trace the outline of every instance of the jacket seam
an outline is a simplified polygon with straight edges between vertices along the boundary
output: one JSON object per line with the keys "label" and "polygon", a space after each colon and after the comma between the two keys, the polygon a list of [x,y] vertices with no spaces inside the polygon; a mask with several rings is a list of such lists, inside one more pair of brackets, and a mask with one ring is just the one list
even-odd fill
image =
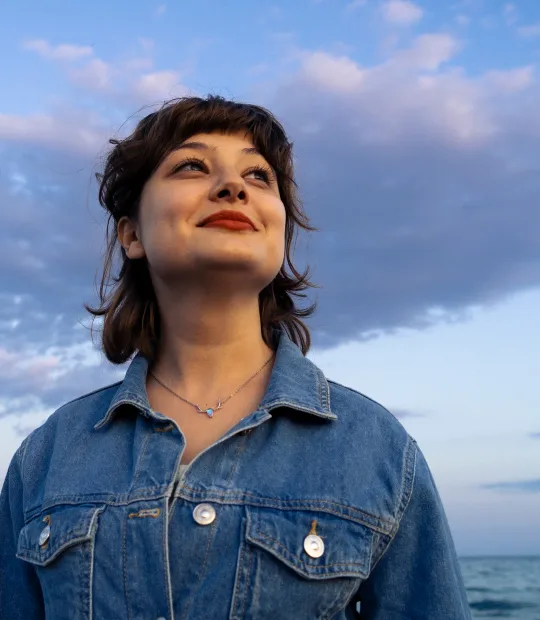
{"label": "jacket seam", "polygon": [[124,380],[120,380],[111,384],[106,385],[84,394],[69,401],[63,404],[58,410],[64,409],[67,406],[77,402],[81,400],[99,393],[114,387],[120,386]]}
{"label": "jacket seam", "polygon": [[391,545],[399,529],[402,520],[410,503],[414,490],[416,475],[416,469],[418,453],[418,448],[416,443],[411,437],[408,445],[405,458],[408,466],[410,459],[409,452],[414,449],[411,467],[412,471],[407,473],[408,467],[404,466],[404,474],[402,480],[404,480],[407,474],[410,473],[411,483],[407,489],[408,493],[404,493],[402,487],[394,527],[390,534],[386,535],[387,541],[378,558],[376,558],[371,568],[372,572],[377,565],[387,552]]}
{"label": "jacket seam", "polygon": [[[223,493],[221,498],[208,498],[208,501],[229,505],[251,506],[264,509],[268,508],[280,510],[319,511],[330,514],[350,522],[355,523],[381,535],[387,537],[396,529],[395,523],[383,521],[380,517],[376,517],[362,512],[355,508],[329,501],[317,500],[315,504],[301,502],[299,506],[297,500],[276,500],[275,498],[258,498],[249,493],[245,493],[240,497],[228,501]],[[76,506],[83,503],[120,507],[143,501],[153,501],[158,502],[165,498],[169,497],[167,488],[161,494],[154,496],[139,496],[120,501],[110,499],[83,497],[78,500],[74,498],[69,500],[59,500],[51,504],[47,504],[46,511],[59,506]],[[45,510],[43,506],[39,506],[25,516],[25,526],[39,514]],[[359,512],[366,517],[365,519],[360,516],[353,516],[337,511],[334,507]],[[199,502],[199,498],[186,497],[179,493],[178,497],[193,502]],[[368,521],[369,519],[378,520],[382,525]],[[254,501],[260,499],[261,502]]]}
{"label": "jacket seam", "polygon": [[399,421],[397,417],[388,409],[384,405],[363,393],[353,388],[344,385],[338,382],[333,380],[327,379],[328,383],[342,388],[350,392],[362,397],[381,408],[386,412],[390,414],[393,418]]}

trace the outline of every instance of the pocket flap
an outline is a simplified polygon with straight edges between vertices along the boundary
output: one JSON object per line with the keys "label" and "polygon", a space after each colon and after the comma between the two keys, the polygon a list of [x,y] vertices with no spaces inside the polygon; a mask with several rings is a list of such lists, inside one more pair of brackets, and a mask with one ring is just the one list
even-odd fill
{"label": "pocket flap", "polygon": [[[248,508],[246,537],[248,541],[264,549],[305,577],[312,579],[327,579],[346,576],[366,579],[371,568],[373,533],[368,527],[337,515],[323,512],[303,510],[258,509]],[[320,537],[324,544],[324,550],[320,557],[311,557],[304,548],[304,542],[307,536],[314,534]]]}
{"label": "pocket flap", "polygon": [[51,562],[64,550],[74,545],[91,540],[94,535],[96,519],[99,513],[103,511],[104,506],[87,505],[83,506],[77,505],[51,509],[41,513],[26,524],[20,532],[18,542],[17,557],[37,565],[45,566]]}

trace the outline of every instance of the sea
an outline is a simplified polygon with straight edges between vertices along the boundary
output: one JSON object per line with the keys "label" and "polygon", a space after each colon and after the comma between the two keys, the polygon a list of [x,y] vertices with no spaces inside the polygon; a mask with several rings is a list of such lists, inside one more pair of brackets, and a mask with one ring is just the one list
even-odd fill
{"label": "sea", "polygon": [[540,557],[469,557],[460,559],[463,576],[467,591],[473,619],[494,620],[504,618],[514,620],[540,620]]}

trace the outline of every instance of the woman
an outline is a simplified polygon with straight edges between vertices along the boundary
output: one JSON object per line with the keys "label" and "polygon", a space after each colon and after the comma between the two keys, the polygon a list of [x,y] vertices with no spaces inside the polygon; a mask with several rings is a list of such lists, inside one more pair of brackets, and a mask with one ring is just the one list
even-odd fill
{"label": "woman", "polygon": [[[176,99],[142,120],[129,138],[114,141],[101,179],[100,201],[111,216],[99,307],[86,309],[103,320],[102,345],[109,361],[118,364],[133,358],[123,381],[78,398],[60,408],[22,443],[11,463],[0,501],[0,618],[7,619],[281,619],[459,620],[470,617],[455,551],[439,496],[421,451],[394,417],[367,397],[330,381],[306,358],[311,336],[293,299],[309,286],[306,274],[297,272],[291,261],[291,245],[298,228],[310,229],[295,193],[291,146],[280,124],[263,108],[210,97]],[[118,243],[121,248],[119,275],[113,279],[113,259]]]}

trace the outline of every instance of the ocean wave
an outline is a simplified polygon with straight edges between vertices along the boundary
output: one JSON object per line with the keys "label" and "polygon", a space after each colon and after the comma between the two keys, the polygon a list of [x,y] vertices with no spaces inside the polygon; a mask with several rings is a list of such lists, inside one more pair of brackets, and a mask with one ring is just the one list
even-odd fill
{"label": "ocean wave", "polygon": [[526,609],[533,609],[538,608],[538,605],[531,603],[489,599],[485,599],[481,601],[470,603],[471,610],[480,611],[485,611],[494,612],[499,615],[506,612],[508,613]]}

